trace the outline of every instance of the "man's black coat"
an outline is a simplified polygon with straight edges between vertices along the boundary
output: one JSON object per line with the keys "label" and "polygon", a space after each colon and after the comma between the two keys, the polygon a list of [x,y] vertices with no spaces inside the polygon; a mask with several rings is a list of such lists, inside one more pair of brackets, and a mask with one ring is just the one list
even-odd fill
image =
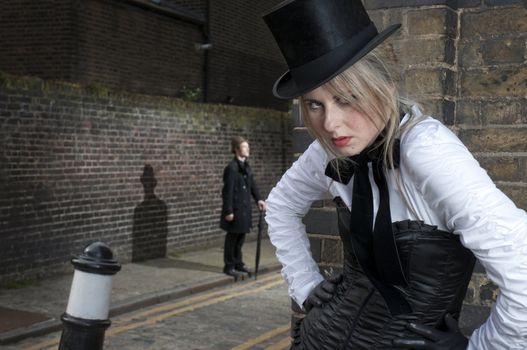
{"label": "man's black coat", "polygon": [[[251,194],[257,203],[261,198],[250,167],[247,161],[242,162],[235,158],[225,167],[223,178],[224,183],[222,193],[223,204],[220,223],[220,227],[227,232],[238,233],[248,233],[252,225],[252,217]],[[234,214],[234,220],[229,222],[225,220],[225,216],[229,214]]]}

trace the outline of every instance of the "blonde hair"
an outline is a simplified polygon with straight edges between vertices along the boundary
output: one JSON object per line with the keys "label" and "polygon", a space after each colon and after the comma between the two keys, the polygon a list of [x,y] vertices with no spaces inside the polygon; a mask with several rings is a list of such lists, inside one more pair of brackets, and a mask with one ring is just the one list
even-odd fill
{"label": "blonde hair", "polygon": [[[351,104],[353,108],[369,118],[376,126],[381,121],[384,126],[380,132],[380,138],[372,147],[377,148],[382,147],[383,160],[382,158],[383,171],[394,168],[394,149],[397,139],[425,117],[424,115],[418,117],[412,113],[412,106],[419,106],[413,101],[400,95],[391,73],[391,68],[385,64],[376,49],[324,85],[330,93],[342,100]],[[331,143],[320,135],[318,135],[307,117],[307,107],[300,96],[299,100],[302,118],[310,133],[321,142],[324,148],[338,157],[338,152]],[[400,173],[396,171],[395,178],[403,199],[416,218],[419,218],[418,212],[409,200],[409,195],[402,183]],[[401,113],[408,113],[411,118],[400,126]],[[336,161],[337,171],[340,163]]]}
{"label": "blonde hair", "polygon": [[[368,117],[375,125],[379,126],[379,120],[384,127],[378,130],[381,134],[380,140],[372,146],[375,148],[382,147],[383,163],[385,169],[394,167],[393,151],[396,139],[407,129],[416,123],[406,123],[400,128],[400,113],[410,113],[413,102],[400,96],[388,67],[383,61],[377,52],[373,51],[328,82],[323,85],[329,92],[344,101],[351,104],[355,110]],[[306,106],[301,96],[299,99],[302,118],[310,133],[321,142],[324,147],[337,157],[338,153],[331,143],[316,132],[307,116]]]}

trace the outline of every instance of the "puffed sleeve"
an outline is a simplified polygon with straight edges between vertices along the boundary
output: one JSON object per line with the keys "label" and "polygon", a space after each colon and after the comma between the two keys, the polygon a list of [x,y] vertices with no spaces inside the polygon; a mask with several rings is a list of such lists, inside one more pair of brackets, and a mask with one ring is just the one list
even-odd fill
{"label": "puffed sleeve", "polygon": [[315,141],[292,166],[284,175],[270,193],[267,202],[266,221],[271,242],[276,248],[276,256],[283,266],[282,274],[289,287],[289,295],[301,306],[311,290],[323,280],[316,263],[311,256],[310,246],[302,219],[310,208],[311,204],[316,200],[328,198],[327,180],[323,174],[324,169],[325,153],[320,145]]}
{"label": "puffed sleeve", "polygon": [[487,275],[500,289],[500,293],[487,321],[472,334],[468,349],[475,350],[527,349],[527,215],[524,210],[517,208],[513,202],[499,190],[471,154],[456,136],[440,123],[430,118],[414,126],[402,140],[401,164],[407,169],[407,177],[404,181],[413,181],[418,193],[449,229],[460,236],[463,245],[470,249],[486,269]]}

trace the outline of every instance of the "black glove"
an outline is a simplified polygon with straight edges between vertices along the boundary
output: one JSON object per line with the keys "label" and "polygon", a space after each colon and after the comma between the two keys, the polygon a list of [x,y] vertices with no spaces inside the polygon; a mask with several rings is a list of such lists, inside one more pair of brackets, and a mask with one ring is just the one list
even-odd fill
{"label": "black glove", "polygon": [[416,349],[439,350],[466,350],[468,344],[468,340],[460,331],[457,321],[450,314],[446,314],[444,319],[448,330],[444,332],[431,327],[413,323],[408,323],[406,327],[413,332],[423,337],[424,338],[400,338],[392,340],[392,344],[395,348]]}
{"label": "black glove", "polygon": [[336,275],[332,276],[321,282],[312,290],[307,298],[303,303],[304,309],[308,312],[314,307],[320,307],[324,303],[330,301],[335,293],[337,285],[341,282],[343,276],[341,273]]}

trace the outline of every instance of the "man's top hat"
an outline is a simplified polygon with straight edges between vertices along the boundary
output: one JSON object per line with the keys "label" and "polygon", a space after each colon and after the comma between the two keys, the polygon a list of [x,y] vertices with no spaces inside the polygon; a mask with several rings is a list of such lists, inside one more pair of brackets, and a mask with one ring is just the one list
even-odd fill
{"label": "man's top hat", "polygon": [[377,46],[400,27],[400,23],[392,25],[379,34],[360,0],[286,0],[269,11],[263,18],[273,35],[290,69],[276,81],[273,88],[273,94],[277,97],[283,99],[294,98],[318,87],[335,77],[353,64]]}

